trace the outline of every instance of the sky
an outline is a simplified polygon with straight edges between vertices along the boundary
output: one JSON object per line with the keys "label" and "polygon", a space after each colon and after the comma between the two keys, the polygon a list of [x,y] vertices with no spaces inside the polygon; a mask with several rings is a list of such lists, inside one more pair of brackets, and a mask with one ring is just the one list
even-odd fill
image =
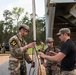
{"label": "sky", "polygon": [[[32,12],[32,0],[0,0],[0,20],[4,19],[3,18],[3,14],[4,10],[10,10],[10,12],[13,8],[14,7],[19,7],[24,8],[24,12],[28,12],[30,15]],[[44,17],[45,12],[44,3],[45,0],[35,0],[36,13],[38,16],[39,17]]]}

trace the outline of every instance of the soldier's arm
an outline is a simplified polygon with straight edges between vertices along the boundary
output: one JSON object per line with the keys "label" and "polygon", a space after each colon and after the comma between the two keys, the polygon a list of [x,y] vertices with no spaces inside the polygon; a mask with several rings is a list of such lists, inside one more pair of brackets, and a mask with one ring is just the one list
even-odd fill
{"label": "soldier's arm", "polygon": [[53,56],[49,56],[44,54],[44,53],[41,52],[39,53],[40,57],[41,57],[48,60],[53,61],[59,62],[62,61],[62,60],[66,55],[61,52],[60,52],[57,54]]}
{"label": "soldier's arm", "polygon": [[[12,55],[16,57],[20,57],[23,53],[24,52],[23,49],[19,43],[19,41],[17,37],[16,36],[12,36],[14,37],[10,38],[9,43],[11,56]],[[27,47],[26,46],[26,48],[27,48]]]}
{"label": "soldier's arm", "polygon": [[34,48],[36,43],[37,42],[33,42],[29,43],[29,44],[24,46],[23,48],[22,46],[23,51],[26,50],[28,50],[28,48]]}

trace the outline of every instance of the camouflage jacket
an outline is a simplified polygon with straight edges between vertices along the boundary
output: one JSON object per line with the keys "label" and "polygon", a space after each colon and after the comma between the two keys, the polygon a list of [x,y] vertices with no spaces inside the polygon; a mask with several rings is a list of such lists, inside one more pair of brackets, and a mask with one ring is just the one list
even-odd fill
{"label": "camouflage jacket", "polygon": [[9,39],[10,52],[10,58],[13,57],[18,59],[21,60],[25,59],[29,64],[31,61],[31,59],[28,54],[27,51],[23,51],[22,48],[24,46],[27,44],[25,40],[20,38],[18,34],[16,35],[15,35]]}
{"label": "camouflage jacket", "polygon": [[[60,51],[59,49],[54,47],[50,48],[49,47],[43,52],[47,55],[49,55],[49,51],[53,51],[57,53]],[[59,64],[60,63],[49,61],[50,60],[46,60],[46,63],[47,67],[51,67],[51,66]]]}

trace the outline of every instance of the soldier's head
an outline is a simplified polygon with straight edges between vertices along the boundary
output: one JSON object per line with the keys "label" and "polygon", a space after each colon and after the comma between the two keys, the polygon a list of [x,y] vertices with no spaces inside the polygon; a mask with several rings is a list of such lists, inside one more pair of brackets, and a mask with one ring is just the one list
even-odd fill
{"label": "soldier's head", "polygon": [[30,29],[28,25],[24,24],[22,24],[19,28],[19,30],[22,34],[24,36],[28,34]]}
{"label": "soldier's head", "polygon": [[59,36],[60,40],[64,42],[68,39],[70,38],[70,36],[71,32],[69,28],[61,28],[57,34]]}
{"label": "soldier's head", "polygon": [[47,37],[46,43],[48,47],[53,47],[53,42],[54,42],[53,38],[49,37],[48,39]]}

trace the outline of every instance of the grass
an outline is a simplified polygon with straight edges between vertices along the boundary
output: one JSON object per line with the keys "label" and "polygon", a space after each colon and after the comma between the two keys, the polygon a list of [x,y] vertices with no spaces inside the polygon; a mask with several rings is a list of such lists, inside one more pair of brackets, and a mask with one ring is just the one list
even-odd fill
{"label": "grass", "polygon": [[[29,48],[28,50],[28,54],[32,54],[33,48]],[[41,45],[37,45],[36,48],[37,52],[41,47]],[[45,45],[45,47],[46,47],[46,46]]]}
{"label": "grass", "polygon": [[[32,54],[32,53],[34,49],[33,48],[29,48],[28,50],[28,54]],[[37,45],[36,48],[37,52],[40,48],[40,45]]]}

